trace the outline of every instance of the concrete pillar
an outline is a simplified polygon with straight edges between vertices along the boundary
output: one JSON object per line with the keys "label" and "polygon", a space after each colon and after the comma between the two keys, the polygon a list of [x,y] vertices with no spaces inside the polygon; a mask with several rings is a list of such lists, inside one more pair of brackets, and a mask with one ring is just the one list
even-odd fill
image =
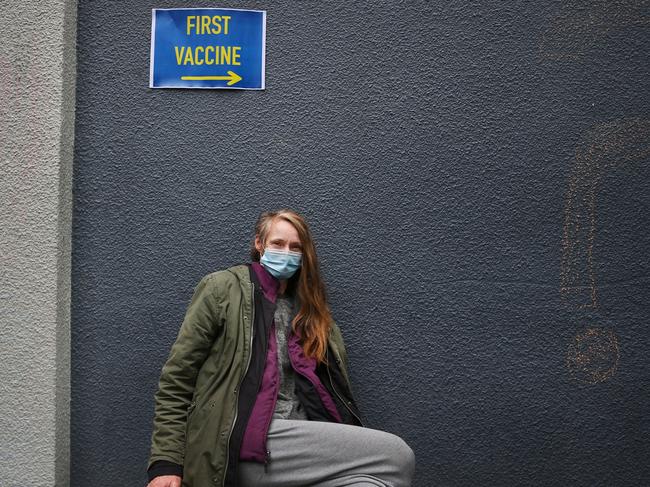
{"label": "concrete pillar", "polygon": [[0,153],[1,160],[0,201],[0,354],[0,410],[3,416],[0,431],[0,483],[6,487],[69,485],[70,455],[70,285],[72,194],[76,58],[76,0],[40,0],[36,2],[10,0],[3,3],[0,25]]}

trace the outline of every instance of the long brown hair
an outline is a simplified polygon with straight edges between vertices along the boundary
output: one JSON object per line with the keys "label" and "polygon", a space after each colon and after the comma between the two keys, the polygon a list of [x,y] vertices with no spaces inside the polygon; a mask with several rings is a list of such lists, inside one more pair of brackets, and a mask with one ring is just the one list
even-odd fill
{"label": "long brown hair", "polygon": [[[261,213],[255,226],[255,233],[264,247],[273,222],[279,219],[283,219],[292,224],[297,230],[302,246],[302,261],[300,269],[287,281],[287,292],[295,294],[301,307],[292,321],[292,330],[299,330],[302,340],[303,351],[307,357],[315,358],[319,362],[324,362],[327,345],[327,338],[331,327],[332,317],[328,306],[325,286],[321,276],[314,242],[308,224],[303,216],[292,210],[286,209]],[[260,253],[255,246],[255,240],[253,240],[251,251],[251,257],[253,261],[260,262]]]}

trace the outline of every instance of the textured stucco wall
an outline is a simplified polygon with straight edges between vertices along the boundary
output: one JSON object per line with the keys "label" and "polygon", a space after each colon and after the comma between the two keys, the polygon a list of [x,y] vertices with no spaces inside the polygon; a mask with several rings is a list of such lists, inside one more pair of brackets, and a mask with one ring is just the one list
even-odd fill
{"label": "textured stucco wall", "polygon": [[245,260],[254,220],[260,210],[288,205],[304,212],[313,225],[332,308],[348,344],[354,386],[369,425],[401,435],[416,450],[416,486],[634,486],[650,484],[648,321],[650,189],[647,125],[650,115],[650,26],[646,2],[459,2],[289,2],[221,2],[217,5],[268,10],[267,90],[261,92],[148,90],[150,17],[151,7],[195,7],[190,1],[115,2],[80,1],[73,271],[72,444],[74,486],[144,485],[155,390],[159,372],[177,332],[192,291],[202,275]]}
{"label": "textured stucco wall", "polygon": [[0,410],[2,414],[0,433],[0,484],[7,487],[69,485],[70,361],[70,273],[72,190],[72,164],[74,128],[76,1],[46,0],[37,2],[3,2],[0,23],[0,149],[2,177],[0,181],[0,250],[2,275],[0,279],[0,354],[2,361],[0,376]]}

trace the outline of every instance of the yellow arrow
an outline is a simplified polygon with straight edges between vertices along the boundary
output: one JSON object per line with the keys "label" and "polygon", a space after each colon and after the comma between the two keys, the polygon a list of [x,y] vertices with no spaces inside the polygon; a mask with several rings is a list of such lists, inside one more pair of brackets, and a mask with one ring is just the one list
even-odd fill
{"label": "yellow arrow", "polygon": [[228,81],[227,85],[230,86],[242,80],[242,78],[233,71],[227,71],[228,76],[182,76],[181,79],[184,80],[219,80]]}

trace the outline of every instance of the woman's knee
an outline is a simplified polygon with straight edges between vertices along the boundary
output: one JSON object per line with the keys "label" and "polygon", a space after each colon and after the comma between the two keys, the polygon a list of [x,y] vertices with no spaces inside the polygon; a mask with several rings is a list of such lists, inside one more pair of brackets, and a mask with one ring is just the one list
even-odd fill
{"label": "woman's knee", "polygon": [[413,476],[415,468],[415,456],[414,452],[410,446],[402,439],[398,437],[400,446],[399,447],[396,454],[401,470],[410,480]]}
{"label": "woman's knee", "polygon": [[414,474],[415,466],[415,454],[409,445],[400,437],[392,434],[387,434],[387,460],[393,465],[395,470],[399,475],[402,478],[410,482]]}

